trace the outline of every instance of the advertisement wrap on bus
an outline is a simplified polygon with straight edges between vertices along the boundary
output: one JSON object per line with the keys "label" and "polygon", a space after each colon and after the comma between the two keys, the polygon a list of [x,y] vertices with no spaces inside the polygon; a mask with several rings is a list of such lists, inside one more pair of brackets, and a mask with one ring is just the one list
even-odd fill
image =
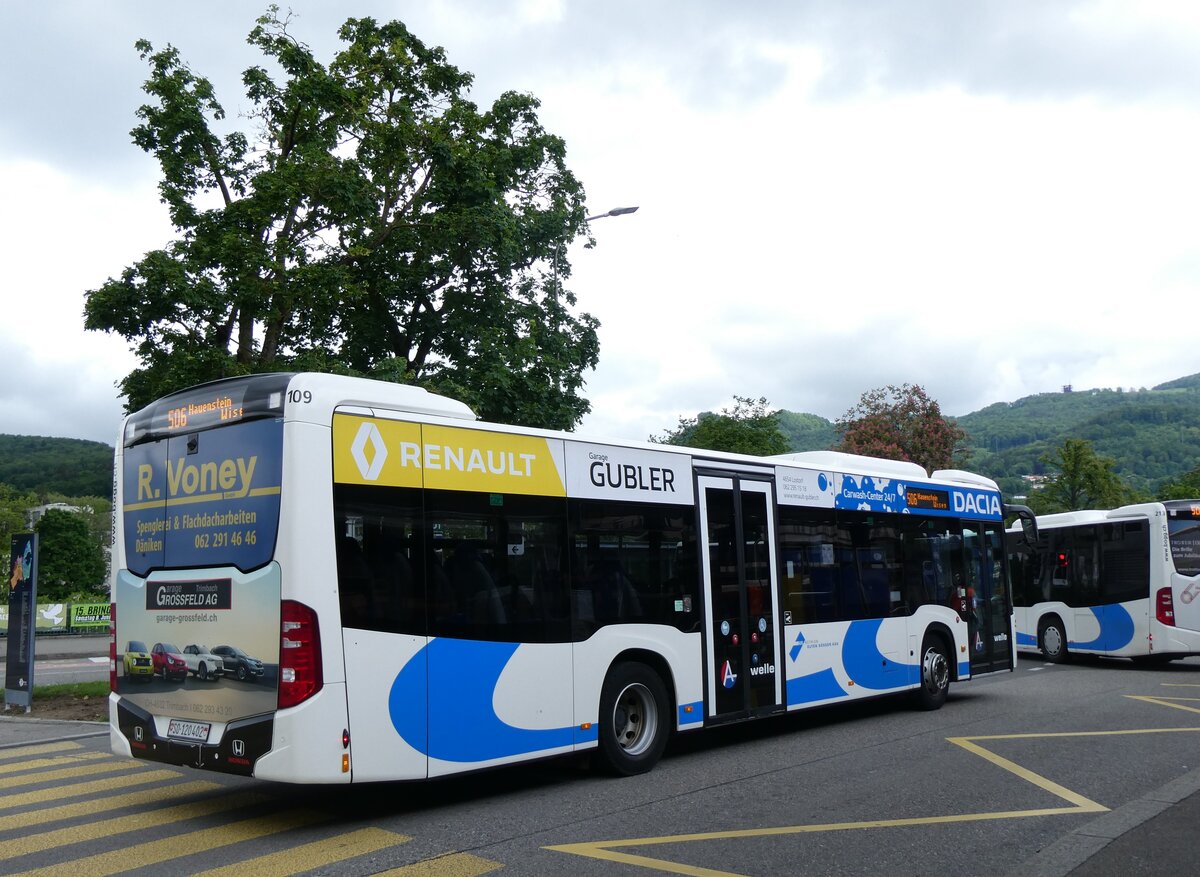
{"label": "advertisement wrap on bus", "polygon": [[[249,718],[267,716],[276,708],[281,588],[278,564],[272,563],[280,505],[282,422],[273,418],[148,441],[124,450],[121,507],[125,567],[115,575],[116,630],[114,691],[121,696],[134,749],[160,746],[169,754],[171,737],[207,743],[214,734]],[[269,727],[240,732],[240,752],[224,754],[230,769],[251,764],[246,739],[265,751],[270,742]],[[158,728],[154,716],[173,716],[167,728]],[[188,666],[192,653],[207,657]]]}
{"label": "advertisement wrap on bus", "polygon": [[906,693],[924,710],[941,707],[952,683],[1014,667],[1001,499],[994,482],[973,474],[823,451],[764,458],[672,446],[590,441],[571,434],[478,422],[466,406],[413,387],[306,373],[232,378],[167,397],[128,418],[118,463],[120,538],[114,564],[112,747],[119,754],[297,783],[423,779],[574,752],[588,752],[605,769],[624,775],[652,769],[672,733],[860,698]]}

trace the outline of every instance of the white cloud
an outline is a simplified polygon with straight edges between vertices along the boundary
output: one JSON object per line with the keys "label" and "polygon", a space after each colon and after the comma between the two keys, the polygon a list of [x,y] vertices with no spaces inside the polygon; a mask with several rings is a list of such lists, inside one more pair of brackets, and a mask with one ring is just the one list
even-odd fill
{"label": "white cloud", "polygon": [[[569,251],[579,305],[601,319],[601,364],[586,385],[593,407],[584,431],[638,440],[674,428],[679,417],[728,406],[736,393],[835,419],[867,390],[891,383],[920,383],[953,415],[1063,386],[1149,386],[1200,370],[1188,317],[1200,277],[1200,248],[1193,208],[1200,197],[1194,150],[1200,131],[1200,60],[1193,51],[1200,15],[1178,3],[1044,2],[758,4],[733,11],[723,3],[651,4],[615,1],[603,9],[548,0],[438,2],[419,6],[366,0],[352,14],[402,18],[424,43],[445,46],[450,62],[477,75],[474,97],[483,105],[507,88],[539,96],[543,123],[567,142],[569,164],[586,187],[593,212],[637,204],[638,213],[594,222],[595,249]],[[218,0],[202,8],[122,3],[0,8],[0,50],[17,62],[0,74],[12,100],[0,107],[0,185],[9,197],[0,230],[7,251],[2,345],[17,364],[0,380],[1,431],[72,435],[108,441],[121,406],[112,385],[133,366],[123,341],[82,331],[82,295],[169,238],[154,165],[128,139],[146,70],[131,46],[137,36],[176,45],[193,68],[213,79],[234,125],[241,122],[237,71],[259,59],[243,41],[260,9]],[[299,0],[293,31],[327,60],[336,48],[335,30],[349,11]],[[50,41],[63,47],[67,65],[48,65],[35,48]],[[18,68],[37,72],[20,88],[8,81]]]}

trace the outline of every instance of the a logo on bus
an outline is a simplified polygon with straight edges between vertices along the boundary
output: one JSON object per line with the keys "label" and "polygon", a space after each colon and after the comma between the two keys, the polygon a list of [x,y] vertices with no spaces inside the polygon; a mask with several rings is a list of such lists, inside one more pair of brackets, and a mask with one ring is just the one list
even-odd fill
{"label": "a logo on bus", "polygon": [[[373,481],[379,477],[387,457],[386,445],[378,428],[375,424],[368,422],[363,422],[360,427],[351,445],[350,451],[362,477],[366,480]],[[369,459],[366,452],[369,444],[373,455]]]}
{"label": "a logo on bus", "polygon": [[737,676],[734,672],[730,662],[727,659],[722,668],[722,683],[725,688],[729,689],[733,688],[737,681]]}

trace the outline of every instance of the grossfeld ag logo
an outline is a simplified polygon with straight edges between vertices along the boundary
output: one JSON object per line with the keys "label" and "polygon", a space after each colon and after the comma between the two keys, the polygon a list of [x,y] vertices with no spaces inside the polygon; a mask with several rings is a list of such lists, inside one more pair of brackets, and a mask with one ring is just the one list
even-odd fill
{"label": "grossfeld ag logo", "polygon": [[373,422],[363,421],[350,447],[351,454],[363,479],[373,481],[378,479],[388,455],[386,445],[377,426]]}

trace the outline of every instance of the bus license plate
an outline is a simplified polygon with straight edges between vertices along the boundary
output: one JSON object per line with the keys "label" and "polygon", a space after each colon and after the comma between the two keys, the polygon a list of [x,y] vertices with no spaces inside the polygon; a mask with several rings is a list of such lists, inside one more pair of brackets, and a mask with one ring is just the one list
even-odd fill
{"label": "bus license plate", "polygon": [[174,738],[180,738],[193,741],[206,742],[209,736],[211,725],[207,723],[171,719],[168,725],[168,736]]}

